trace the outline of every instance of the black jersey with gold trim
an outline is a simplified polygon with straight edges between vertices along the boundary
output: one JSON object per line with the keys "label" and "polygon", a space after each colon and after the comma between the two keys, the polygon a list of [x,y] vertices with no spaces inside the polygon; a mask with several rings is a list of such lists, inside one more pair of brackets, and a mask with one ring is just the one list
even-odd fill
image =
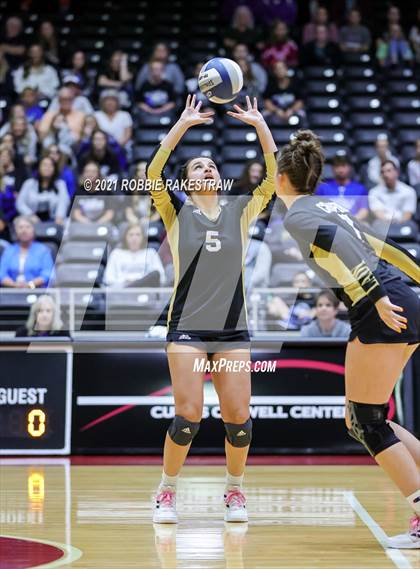
{"label": "black jersey with gold trim", "polygon": [[298,243],[305,261],[329,288],[333,289],[338,298],[350,309],[361,300],[367,298],[374,302],[387,294],[387,283],[400,277],[394,266],[407,274],[415,282],[420,283],[420,266],[414,257],[407,251],[386,237],[382,238],[363,225],[342,206],[332,201],[316,196],[305,195],[295,200],[284,217],[284,227]]}
{"label": "black jersey with gold trim", "polygon": [[276,164],[274,154],[270,153],[264,155],[266,166],[266,177],[251,194],[227,198],[227,205],[222,205],[217,219],[211,220],[189,199],[184,203],[171,191],[166,188],[162,172],[172,152],[168,149],[159,147],[154,154],[147,168],[147,178],[154,183],[151,194],[154,204],[164,223],[173,258],[174,268],[174,291],[170,302],[168,316],[168,330],[172,332],[177,330],[190,331],[228,331],[247,330],[243,268],[248,240],[249,227],[261,211],[267,206],[275,191],[275,176]]}

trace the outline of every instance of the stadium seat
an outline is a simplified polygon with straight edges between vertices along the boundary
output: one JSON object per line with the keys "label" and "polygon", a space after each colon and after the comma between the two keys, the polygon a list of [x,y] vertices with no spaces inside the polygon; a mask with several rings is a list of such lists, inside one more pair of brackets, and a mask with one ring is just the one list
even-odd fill
{"label": "stadium seat", "polygon": [[397,134],[400,144],[412,144],[414,145],[417,139],[420,139],[420,128],[414,129],[410,129],[404,128],[398,130]]}
{"label": "stadium seat", "polygon": [[309,96],[306,100],[306,104],[307,108],[311,110],[322,111],[332,111],[336,108],[338,112],[342,107],[341,101],[338,97],[324,96]]}
{"label": "stadium seat", "polygon": [[411,242],[415,241],[418,234],[418,228],[417,224],[413,221],[406,221],[399,224],[391,224],[388,230],[388,234],[389,238],[399,242],[405,241],[406,242]]}
{"label": "stadium seat", "polygon": [[176,148],[176,155],[177,159],[183,162],[195,157],[200,156],[204,156],[210,158],[216,159],[217,155],[217,150],[215,145],[203,144],[205,145],[182,145]]}
{"label": "stadium seat", "polygon": [[82,263],[66,263],[56,266],[55,285],[58,287],[89,287],[98,286],[102,280],[103,272],[103,266],[98,263],[94,264]]}
{"label": "stadium seat", "polygon": [[222,147],[221,156],[224,161],[244,161],[254,159],[261,159],[261,150],[257,145],[253,146],[231,145],[226,145]]}
{"label": "stadium seat", "polygon": [[420,113],[417,111],[414,112],[398,112],[393,114],[392,117],[394,125],[401,128],[406,127],[412,127],[417,124],[420,129]]}
{"label": "stadium seat", "polygon": [[333,68],[328,66],[324,67],[325,66],[319,66],[311,65],[304,68],[303,74],[306,79],[333,79],[336,75],[336,70]]}
{"label": "stadium seat", "polygon": [[364,111],[369,112],[382,109],[382,101],[378,97],[366,95],[361,95],[357,96],[349,96],[347,99],[347,103],[349,107],[350,111],[356,111],[360,112]]}
{"label": "stadium seat", "polygon": [[81,223],[72,221],[69,225],[66,234],[65,233],[66,240],[73,240],[94,241],[103,240],[110,241],[113,237],[112,226],[107,224]]}
{"label": "stadium seat", "polygon": [[420,244],[415,242],[412,242],[408,243],[403,243],[402,246],[412,255],[419,261],[420,261]]}
{"label": "stadium seat", "polygon": [[349,95],[372,95],[378,93],[379,89],[378,84],[373,80],[356,80],[352,81],[347,81],[345,84],[345,92]]}
{"label": "stadium seat", "polygon": [[221,175],[223,179],[238,179],[241,175],[243,171],[244,166],[244,162],[225,162],[221,168]]}
{"label": "stadium seat", "polygon": [[304,84],[304,88],[307,94],[313,95],[324,94],[330,96],[336,94],[339,88],[339,87],[335,80],[321,80],[307,79]]}
{"label": "stadium seat", "polygon": [[102,241],[74,242],[66,241],[60,249],[57,261],[61,263],[91,263],[96,260],[102,263],[106,250],[107,242]]}
{"label": "stadium seat", "polygon": [[389,103],[390,107],[394,110],[411,111],[420,112],[420,98],[417,96],[394,96],[389,98]]}
{"label": "stadium seat", "polygon": [[309,126],[314,128],[323,127],[340,127],[344,124],[344,120],[342,115],[338,112],[317,112],[315,113],[309,113],[308,118]]}
{"label": "stadium seat", "polygon": [[161,142],[164,137],[168,131],[167,129],[155,128],[138,128],[135,132],[135,141],[140,144],[147,145],[156,145]]}
{"label": "stadium seat", "polygon": [[248,126],[247,128],[228,129],[223,132],[223,139],[224,143],[235,144],[242,144],[249,143],[257,141],[257,136],[255,130],[251,130]]}
{"label": "stadium seat", "polygon": [[198,128],[196,127],[187,131],[182,140],[183,144],[210,143],[214,143],[216,140],[216,131],[208,128]]}
{"label": "stadium seat", "polygon": [[349,124],[353,127],[370,127],[379,127],[385,124],[386,119],[384,114],[380,112],[353,112],[348,114]]}
{"label": "stadium seat", "polygon": [[382,129],[364,128],[359,129],[355,129],[353,135],[354,141],[358,144],[375,144],[376,140],[379,135],[386,135],[391,138],[389,133],[386,130]]}
{"label": "stadium seat", "polygon": [[405,80],[401,79],[399,80],[392,80],[385,83],[386,90],[388,94],[393,95],[401,95],[406,94],[410,96],[418,93],[418,86],[414,80]]}
{"label": "stadium seat", "polygon": [[48,241],[53,241],[60,245],[63,234],[63,226],[59,225],[52,222],[40,222],[35,225],[35,236],[36,240],[43,242]]}

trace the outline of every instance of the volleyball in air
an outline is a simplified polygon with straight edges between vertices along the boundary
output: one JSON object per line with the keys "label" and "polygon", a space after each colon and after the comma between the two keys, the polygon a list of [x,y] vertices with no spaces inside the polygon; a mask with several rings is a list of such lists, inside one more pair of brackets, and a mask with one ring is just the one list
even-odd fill
{"label": "volleyball in air", "polygon": [[216,57],[210,60],[201,68],[198,79],[198,84],[201,91],[211,102],[219,104],[227,103],[235,99],[243,86],[243,77],[242,70],[236,62],[227,58]]}

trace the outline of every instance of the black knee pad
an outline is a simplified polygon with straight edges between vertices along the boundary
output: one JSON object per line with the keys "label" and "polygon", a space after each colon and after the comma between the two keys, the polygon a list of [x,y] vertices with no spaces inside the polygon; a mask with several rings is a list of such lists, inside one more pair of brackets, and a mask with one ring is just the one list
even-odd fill
{"label": "black knee pad", "polygon": [[224,423],[227,438],[230,444],[234,447],[240,448],[248,446],[251,442],[252,438],[252,421],[250,417],[245,423],[241,424]]}
{"label": "black knee pad", "polygon": [[387,422],[388,404],[368,404],[349,401],[348,406],[349,416],[351,424],[351,430],[349,430],[349,434],[364,445],[373,457],[400,441],[396,436],[393,430]]}
{"label": "black knee pad", "polygon": [[180,416],[176,415],[168,429],[168,433],[173,442],[179,445],[184,446],[190,444],[197,433],[199,429],[200,423],[198,422],[191,422]]}

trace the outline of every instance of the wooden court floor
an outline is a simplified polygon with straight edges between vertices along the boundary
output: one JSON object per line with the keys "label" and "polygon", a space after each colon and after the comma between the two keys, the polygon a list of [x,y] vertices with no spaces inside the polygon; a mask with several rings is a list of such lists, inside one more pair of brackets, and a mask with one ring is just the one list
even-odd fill
{"label": "wooden court floor", "polygon": [[66,567],[77,569],[293,569],[355,569],[420,568],[420,551],[399,551],[383,549],[384,536],[405,531],[410,511],[397,491],[376,466],[252,466],[247,469],[246,485],[250,523],[229,526],[223,522],[222,498],[224,469],[219,466],[186,466],[178,493],[180,522],[178,526],[154,526],[151,522],[151,497],[160,475],[159,466],[71,466],[67,458],[50,465],[30,458],[27,462],[4,459],[0,464],[0,569],[14,569]]}

